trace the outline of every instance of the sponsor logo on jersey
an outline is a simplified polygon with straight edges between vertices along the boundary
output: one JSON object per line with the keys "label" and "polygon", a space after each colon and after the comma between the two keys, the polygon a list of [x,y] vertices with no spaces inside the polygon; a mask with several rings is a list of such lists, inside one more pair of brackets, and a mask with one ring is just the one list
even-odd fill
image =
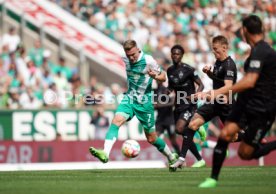
{"label": "sponsor logo on jersey", "polygon": [[227,71],[227,76],[229,76],[233,77],[234,76],[234,72],[230,70]]}
{"label": "sponsor logo on jersey", "polygon": [[261,64],[262,63],[258,60],[251,60],[249,66],[252,68],[260,68]]}

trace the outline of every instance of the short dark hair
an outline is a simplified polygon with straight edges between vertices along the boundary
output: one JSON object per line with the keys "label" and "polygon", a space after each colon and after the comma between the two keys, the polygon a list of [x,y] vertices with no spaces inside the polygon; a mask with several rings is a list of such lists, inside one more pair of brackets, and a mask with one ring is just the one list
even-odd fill
{"label": "short dark hair", "polygon": [[263,33],[263,27],[261,19],[258,16],[254,15],[250,15],[242,19],[242,26],[245,27],[250,34],[259,34]]}
{"label": "short dark hair", "polygon": [[124,50],[128,51],[129,50],[133,48],[133,47],[137,47],[137,44],[135,40],[128,40],[124,42],[123,45]]}
{"label": "short dark hair", "polygon": [[182,53],[183,55],[185,52],[185,51],[183,47],[181,45],[177,44],[175,45],[171,48],[171,52],[176,49],[180,50]]}
{"label": "short dark hair", "polygon": [[221,43],[219,44],[224,45],[228,46],[228,41],[226,37],[222,35],[217,35],[219,36],[215,36],[212,40],[213,45],[215,43]]}

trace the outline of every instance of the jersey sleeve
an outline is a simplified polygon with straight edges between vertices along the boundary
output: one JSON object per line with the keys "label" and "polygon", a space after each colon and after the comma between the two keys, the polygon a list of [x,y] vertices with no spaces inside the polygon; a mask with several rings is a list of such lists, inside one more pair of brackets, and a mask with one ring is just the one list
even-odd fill
{"label": "jersey sleeve", "polygon": [[263,60],[262,53],[259,48],[254,48],[252,51],[251,56],[250,54],[249,64],[248,68],[246,72],[253,72],[260,73],[262,69],[263,65]]}
{"label": "jersey sleeve", "polygon": [[156,60],[151,56],[149,55],[145,55],[145,58],[147,65],[148,68],[157,72],[158,73],[160,73],[162,71],[161,67],[157,64]]}
{"label": "jersey sleeve", "polygon": [[233,80],[234,82],[235,78],[235,75],[237,70],[236,67],[236,63],[235,65],[234,61],[230,60],[229,62],[225,67],[225,71],[224,80]]}

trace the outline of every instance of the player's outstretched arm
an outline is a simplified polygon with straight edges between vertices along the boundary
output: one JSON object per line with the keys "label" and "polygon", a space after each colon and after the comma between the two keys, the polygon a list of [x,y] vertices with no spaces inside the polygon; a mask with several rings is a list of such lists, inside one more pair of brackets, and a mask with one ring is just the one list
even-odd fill
{"label": "player's outstretched arm", "polygon": [[[230,91],[233,93],[237,93],[254,87],[259,77],[259,73],[253,72],[248,72],[250,73],[246,73],[245,75],[240,81],[233,85],[233,84],[230,83],[226,84],[225,82],[225,86],[213,91],[213,98],[215,98],[219,95],[226,95],[230,93]],[[224,80],[229,82],[232,80]]]}
{"label": "player's outstretched arm", "polygon": [[151,69],[149,69],[148,72],[149,76],[156,80],[161,82],[165,82],[166,80],[166,74],[165,72],[161,70],[160,72],[155,71]]}
{"label": "player's outstretched arm", "polygon": [[259,73],[255,72],[248,72],[250,73],[246,73],[242,79],[231,87],[227,92],[226,95],[229,91],[230,90],[234,93],[241,92],[243,91],[254,87],[259,77]]}
{"label": "player's outstretched arm", "polygon": [[198,92],[192,96],[197,99],[212,100],[216,98],[217,96],[221,95],[225,95],[229,93],[229,91],[231,88],[233,84],[233,80],[224,80],[224,84],[225,84],[224,86],[216,90],[211,90],[207,92]]}

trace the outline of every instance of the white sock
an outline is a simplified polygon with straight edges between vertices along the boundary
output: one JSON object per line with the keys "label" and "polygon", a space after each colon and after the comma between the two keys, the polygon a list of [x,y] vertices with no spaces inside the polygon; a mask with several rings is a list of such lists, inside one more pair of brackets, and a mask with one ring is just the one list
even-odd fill
{"label": "white sock", "polygon": [[170,161],[174,159],[174,156],[171,151],[167,144],[166,143],[165,149],[164,147],[163,153]]}
{"label": "white sock", "polygon": [[179,157],[179,160],[184,161],[185,161],[185,158],[181,157]]}
{"label": "white sock", "polygon": [[116,139],[114,136],[113,140],[106,139],[104,143],[104,151],[107,155],[109,157],[111,150],[113,146],[116,141]]}
{"label": "white sock", "polygon": [[217,143],[217,142],[211,140],[207,140],[208,148],[214,149]]}

